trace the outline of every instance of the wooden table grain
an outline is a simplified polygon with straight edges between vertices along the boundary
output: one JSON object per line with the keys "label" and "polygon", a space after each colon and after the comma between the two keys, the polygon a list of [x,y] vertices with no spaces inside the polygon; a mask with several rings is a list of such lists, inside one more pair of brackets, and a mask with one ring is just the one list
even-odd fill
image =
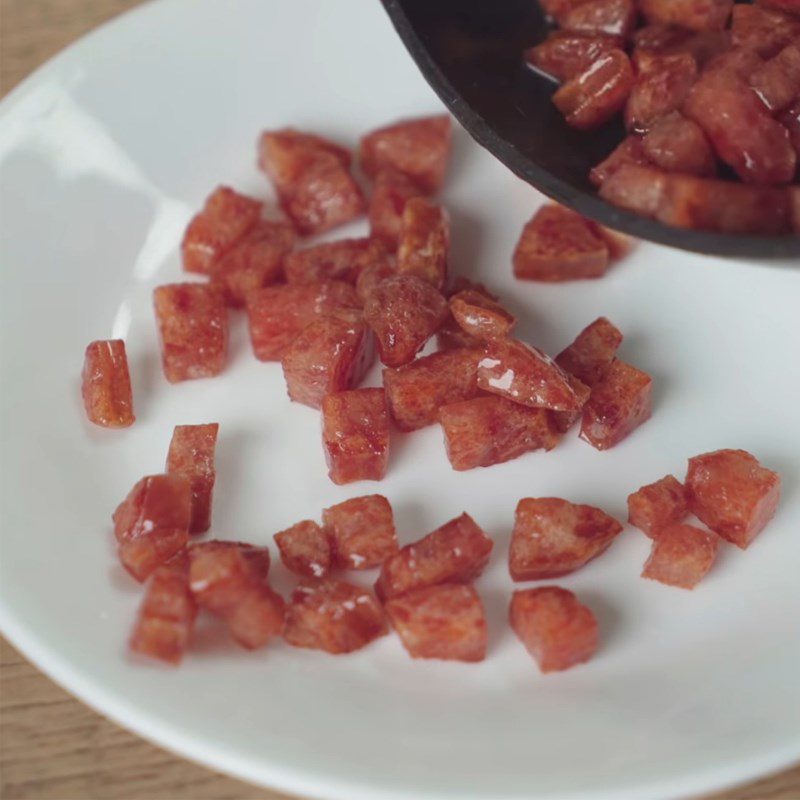
{"label": "wooden table grain", "polygon": [[[288,800],[286,796],[253,787],[215,773],[171,755],[125,731],[87,708],[44,676],[5,641],[0,638],[0,799],[5,800],[256,800]],[[142,0],[0,0],[0,88],[5,94],[35,68],[79,36],[112,17],[139,4]],[[709,800],[800,800],[800,767],[738,789],[712,796]]]}

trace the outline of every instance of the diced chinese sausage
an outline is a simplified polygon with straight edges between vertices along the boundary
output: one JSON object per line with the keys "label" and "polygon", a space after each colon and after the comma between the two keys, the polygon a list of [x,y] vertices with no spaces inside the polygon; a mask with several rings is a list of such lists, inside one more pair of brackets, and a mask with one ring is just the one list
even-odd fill
{"label": "diced chinese sausage", "polygon": [[628,497],[628,521],[651,538],[655,538],[660,529],[668,525],[683,520],[688,511],[685,487],[671,474],[653,483],[643,486]]}
{"label": "diced chinese sausage", "polygon": [[161,285],[154,290],[154,305],[160,336],[162,364],[167,381],[174,383],[185,380],[217,376],[224,368],[227,354],[228,334],[228,313],[222,293],[211,285],[196,283]]}
{"label": "diced chinese sausage", "polygon": [[261,134],[258,145],[258,165],[274,182],[278,186],[290,186],[304,167],[304,162],[313,154],[320,151],[330,153],[347,169],[351,163],[351,156],[349,150],[324,137],[302,132],[292,128],[285,128],[277,130],[266,131]]}
{"label": "diced chinese sausage", "polygon": [[131,426],[135,420],[129,371],[124,341],[120,340],[99,340],[91,343],[86,347],[82,376],[82,396],[87,417],[93,423],[104,427],[117,428]]}
{"label": "diced chinese sausage", "polygon": [[657,167],[669,172],[675,172],[701,176],[712,176],[716,174],[716,157],[702,129],[696,123],[675,111],[657,120],[643,139],[643,150],[648,159]]}
{"label": "diced chinese sausage", "polygon": [[443,181],[451,148],[451,122],[448,114],[401,121],[373,131],[364,136],[360,142],[359,155],[362,168],[368,176],[374,177],[382,170],[391,169],[406,175],[426,193],[431,193],[439,189]]}
{"label": "diced chinese sausage", "polygon": [[464,513],[416,542],[401,548],[399,552],[385,561],[375,586],[376,592],[381,599],[397,597],[413,590],[444,583],[466,583],[477,577],[487,564],[493,547],[493,542],[468,514]]}
{"label": "diced chinese sausage", "polygon": [[589,180],[596,186],[600,187],[623,166],[630,165],[649,166],[650,162],[644,152],[641,136],[629,135],[601,162],[590,170]]}
{"label": "diced chinese sausage", "polygon": [[800,35],[800,21],[797,17],[757,5],[753,5],[737,3],[734,7],[731,27],[732,41],[734,46],[757,51],[763,58],[771,58]]}
{"label": "diced chinese sausage", "polygon": [[591,395],[584,407],[580,437],[599,450],[607,449],[616,445],[650,417],[652,412],[652,378],[644,372],[615,358],[600,382],[593,387]]}
{"label": "diced chinese sausage", "polygon": [[447,277],[450,230],[448,212],[443,208],[428,202],[425,198],[417,197],[409,200],[405,205],[402,218],[397,253],[397,268],[399,273],[415,275],[425,280],[439,290],[443,289]]}
{"label": "diced chinese sausage", "polygon": [[215,264],[257,224],[262,210],[261,202],[238,193],[229,187],[220,186],[206,200],[203,210],[192,219],[185,233],[182,244],[183,267],[185,271],[206,274],[211,273]]}
{"label": "diced chinese sausage", "polygon": [[363,305],[366,303],[367,298],[377,286],[381,282],[397,273],[395,258],[390,258],[386,260],[364,268],[360,273],[356,282],[356,291],[359,302]]}
{"label": "diced chinese sausage", "polygon": [[644,566],[642,577],[680,588],[691,589],[708,573],[714,563],[720,539],[715,535],[690,525],[675,523],[661,529],[653,542],[650,555]]}
{"label": "diced chinese sausage", "polygon": [[389,169],[383,169],[376,175],[369,204],[370,235],[381,241],[393,250],[397,247],[400,235],[403,214],[407,201],[420,195],[420,190],[414,182],[402,173]]}
{"label": "diced chinese sausage", "polygon": [[609,262],[608,246],[595,232],[589,223],[578,214],[555,204],[549,204],[542,207],[525,226],[513,254],[513,267],[515,277],[528,280],[559,281],[600,277],[605,273]]}
{"label": "diced chinese sausage", "polygon": [[188,480],[191,488],[192,512],[189,533],[202,533],[210,528],[213,489],[215,481],[214,455],[219,426],[218,423],[197,425],[183,425],[175,426],[168,453],[166,467],[168,473],[181,475]]}
{"label": "diced chinese sausage", "polygon": [[379,566],[389,557],[399,550],[391,505],[384,496],[375,494],[351,499],[323,510],[323,524],[332,544],[333,560],[336,566],[353,569],[369,569]]}
{"label": "diced chinese sausage", "polygon": [[488,631],[483,605],[473,586],[445,584],[420,589],[388,601],[385,606],[386,612],[404,647],[412,658],[426,658],[472,662],[482,661],[486,655]]}
{"label": "diced chinese sausage", "polygon": [[656,24],[677,25],[695,31],[704,31],[721,30],[725,27],[733,6],[733,0],[640,0],[639,5],[641,12],[649,23]]}
{"label": "diced chinese sausage", "polygon": [[191,515],[191,491],[189,482],[181,475],[154,475],[140,479],[113,514],[114,531],[122,564],[137,580],[143,581],[161,564],[167,561],[186,546]]}
{"label": "diced chinese sausage", "polygon": [[547,16],[557,22],[565,15],[574,8],[589,0],[540,0],[539,4]]}
{"label": "diced chinese sausage", "polygon": [[605,180],[600,189],[600,197],[621,208],[649,217],[654,217],[661,205],[665,191],[668,176],[664,171],[651,167],[635,164],[624,164]]}
{"label": "diced chinese sausage", "polygon": [[555,362],[561,369],[577,378],[584,384],[591,387],[598,383],[608,369],[623,339],[623,334],[606,317],[600,317],[581,331],[572,343],[555,357]]}
{"label": "diced chinese sausage", "polygon": [[456,323],[451,314],[446,321],[436,333],[436,341],[437,351],[445,351],[459,349],[477,348],[481,346],[481,341],[472,336],[465,331]]}
{"label": "diced chinese sausage", "polygon": [[691,54],[700,69],[711,59],[730,48],[730,31],[713,31],[693,32],[677,26],[651,25],[640,29],[633,34],[634,48],[631,58],[638,73],[642,73],[660,65],[662,56],[683,53]]}
{"label": "diced chinese sausage", "polygon": [[363,317],[376,335],[381,360],[386,366],[397,367],[410,362],[429,339],[447,319],[449,308],[445,299],[438,290],[416,275],[405,274],[392,276],[380,282],[366,298]]}
{"label": "diced chinese sausage", "polygon": [[685,483],[691,512],[723,538],[745,550],[775,514],[780,496],[781,481],[777,473],[763,467],[755,457],[745,451],[727,449],[704,454],[690,459]]}
{"label": "diced chinese sausage", "polygon": [[264,646],[274,637],[281,635],[283,631],[286,605],[284,599],[267,584],[263,583],[251,586],[241,599],[225,617],[228,628],[232,636],[239,644],[248,649],[256,649]]}
{"label": "diced chinese sausage", "polygon": [[749,84],[769,110],[775,113],[787,108],[800,93],[800,34],[798,34],[797,42],[784,48],[773,58],[765,63],[749,76]]}
{"label": "diced chinese sausage", "polygon": [[634,73],[627,55],[622,50],[612,50],[597,59],[588,69],[560,87],[553,96],[553,101],[570,126],[583,130],[590,130],[599,127],[621,111],[627,100],[634,82]]}
{"label": "diced chinese sausage", "polygon": [[498,303],[475,290],[464,290],[450,297],[449,303],[452,316],[460,327],[469,334],[478,339],[491,339],[508,335],[516,323],[515,317]]}
{"label": "diced chinese sausage", "polygon": [[606,550],[621,531],[622,525],[600,509],[587,505],[574,504],[560,498],[523,498],[517,505],[509,555],[509,572],[514,581],[536,580],[561,576],[577,570]]}
{"label": "diced chinese sausage", "polygon": [[568,380],[575,394],[577,405],[578,406],[570,410],[562,411],[548,410],[549,416],[556,431],[561,434],[565,433],[581,418],[583,409],[591,394],[591,388],[570,373],[567,373]]}
{"label": "diced chinese sausage", "polygon": [[328,579],[327,581],[306,586],[299,586],[293,593],[287,609],[284,639],[293,646],[321,650],[334,654],[348,653],[360,649],[373,640],[389,632],[382,607],[369,591],[345,582]]}
{"label": "diced chinese sausage", "polygon": [[327,575],[331,565],[331,545],[328,535],[315,521],[307,520],[298,523],[285,530],[273,535],[279,551],[282,562],[291,572],[302,576],[314,578],[322,578]]}
{"label": "diced chinese sausage", "polygon": [[555,586],[514,591],[509,613],[511,627],[536,662],[543,673],[561,671],[587,661],[594,655],[598,645],[598,624],[590,609],[579,602],[572,592]]}
{"label": "diced chinese sausage", "polygon": [[739,47],[733,47],[710,60],[706,65],[702,73],[705,77],[722,74],[741,79],[746,82],[753,73],[763,66],[764,61],[757,51],[749,48]]}
{"label": "diced chinese sausage", "polygon": [[578,33],[611,36],[625,38],[629,35],[635,25],[637,13],[633,0],[589,0],[572,9],[561,18],[560,23],[564,30]]}
{"label": "diced chinese sausage", "polygon": [[487,395],[443,406],[439,411],[447,455],[453,468],[459,471],[488,466],[512,460],[527,452],[539,449],[551,450],[558,443],[559,437],[555,420],[547,409],[526,407],[499,396]]}
{"label": "diced chinese sausage", "polygon": [[330,394],[324,397],[322,403],[323,433],[323,446],[331,480],[338,485],[361,480],[381,480],[386,472],[389,454],[389,421],[383,389],[368,388]]}
{"label": "diced chinese sausage", "polygon": [[372,265],[384,263],[388,256],[386,249],[380,241],[367,237],[345,239],[321,244],[293,252],[286,257],[284,268],[287,282],[291,284],[310,284],[327,280],[337,280],[354,284],[362,270]]}
{"label": "diced chinese sausage", "polygon": [[525,51],[524,56],[527,62],[561,82],[570,80],[585,71],[602,55],[620,46],[619,38],[608,36],[587,35],[565,31],[555,31],[543,42]]}
{"label": "diced chinese sausage", "polygon": [[407,365],[394,369],[386,368],[383,372],[383,380],[388,406],[393,419],[400,430],[407,431],[415,430],[437,421],[440,408],[446,404],[471,398],[478,394],[477,377],[477,365],[482,356],[482,351],[476,348],[462,348],[433,354],[418,359]]}

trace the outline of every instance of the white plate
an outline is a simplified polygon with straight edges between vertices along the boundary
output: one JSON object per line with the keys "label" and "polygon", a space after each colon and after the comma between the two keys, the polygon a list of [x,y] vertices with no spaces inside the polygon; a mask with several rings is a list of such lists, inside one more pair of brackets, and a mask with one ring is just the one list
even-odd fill
{"label": "white plate", "polygon": [[[181,278],[177,246],[185,222],[218,181],[267,197],[271,191],[254,166],[254,143],[260,128],[295,124],[354,143],[360,133],[395,117],[440,110],[375,1],[169,0],[131,13],[62,54],[11,95],[0,110],[0,186],[2,190],[2,630],[40,667],[84,700],[123,725],[181,754],[257,783],[327,799],[648,800],[711,790],[785,766],[800,754],[800,580],[798,299],[799,270],[724,261],[643,245],[601,281],[555,286],[515,283],[508,262],[517,234],[541,199],[459,132],[444,201],[453,213],[455,269],[494,285],[522,317],[521,333],[553,352],[598,314],[606,314],[627,333],[621,356],[654,373],[657,389],[654,419],[614,450],[602,454],[571,436],[556,451],[465,474],[450,471],[436,427],[396,441],[389,477],[382,483],[334,487],[325,476],[317,412],[287,402],[279,367],[253,360],[242,319],[235,320],[231,364],[223,378],[168,386],[160,371],[150,295],[155,285]],[[133,663],[124,646],[141,592],[114,560],[108,515],[138,477],[161,470],[173,424],[220,421],[214,534],[266,543],[280,529],[344,498],[380,489],[393,501],[403,541],[410,541],[466,509],[497,539],[495,559],[479,585],[490,614],[490,653],[482,665],[412,662],[392,635],[353,656],[336,658],[280,645],[249,655],[207,634],[178,671]],[[602,648],[590,665],[543,678],[504,622],[511,585],[504,562],[514,507],[521,495],[554,495],[596,504],[623,518],[628,492],[671,471],[682,476],[687,456],[725,446],[747,448],[784,475],[785,497],[775,521],[746,554],[726,547],[710,577],[692,594],[638,578],[649,543],[629,529],[603,558],[561,581],[594,607],[602,623]],[[84,344],[108,336],[127,338],[139,421],[128,431],[102,431],[85,422],[78,392]]]}

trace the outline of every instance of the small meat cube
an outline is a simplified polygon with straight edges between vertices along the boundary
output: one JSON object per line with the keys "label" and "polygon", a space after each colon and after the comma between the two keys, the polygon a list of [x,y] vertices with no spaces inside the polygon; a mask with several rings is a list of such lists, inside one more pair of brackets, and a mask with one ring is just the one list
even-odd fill
{"label": "small meat cube", "polygon": [[240,645],[251,650],[265,646],[274,637],[279,636],[283,633],[286,609],[286,604],[282,596],[265,583],[252,586],[230,612],[226,616],[225,620],[232,636]]}
{"label": "small meat cube", "polygon": [[686,524],[672,524],[660,530],[653,542],[650,555],[644,566],[642,577],[658,581],[665,584],[691,590],[710,570],[715,560],[720,539],[716,535]]}
{"label": "small meat cube", "polygon": [[263,361],[279,361],[287,347],[306,327],[319,318],[341,308],[358,308],[360,303],[353,287],[341,281],[323,281],[305,285],[287,285],[269,286],[251,293],[247,299],[247,309],[251,341],[256,358]]}
{"label": "small meat cube", "polygon": [[249,292],[278,281],[282,276],[284,258],[292,249],[295,239],[294,229],[289,223],[260,220],[249,233],[222,258],[214,264],[211,270],[211,282],[221,290],[228,304],[233,307],[243,307]]}
{"label": "small meat cube", "polygon": [[361,271],[356,282],[356,291],[359,302],[364,305],[368,297],[377,285],[387,278],[396,275],[396,259],[392,258],[386,260],[381,262],[367,267]]}
{"label": "small meat cube", "polygon": [[632,61],[638,73],[642,73],[660,65],[662,56],[680,53],[687,53],[693,56],[700,69],[711,59],[730,48],[730,34],[727,30],[695,32],[676,26],[650,25],[641,28],[633,34],[634,46]]}
{"label": "small meat cube", "polygon": [[207,199],[203,209],[189,223],[182,242],[183,267],[185,271],[206,274],[210,274],[216,264],[228,251],[242,240],[258,223],[262,210],[262,202],[238,193],[229,187],[220,186]]}
{"label": "small meat cube", "polygon": [[411,198],[406,204],[402,218],[397,253],[397,268],[399,273],[404,274],[415,275],[431,284],[438,290],[442,290],[447,278],[449,243],[449,218],[445,209],[431,203],[421,197]]}
{"label": "small meat cube", "polygon": [[648,22],[654,24],[677,25],[695,31],[708,31],[721,30],[725,27],[733,6],[733,0],[640,0],[639,5],[641,12]]}
{"label": "small meat cube", "polygon": [[322,650],[334,654],[348,653],[360,649],[373,640],[389,632],[382,606],[368,590],[345,582],[329,579],[313,585],[299,586],[293,593],[287,611],[284,638],[292,646]]}
{"label": "small meat cube", "polygon": [[334,564],[339,567],[353,569],[369,569],[379,566],[389,557],[395,554],[399,550],[391,505],[383,495],[373,494],[348,500],[323,510],[323,524],[331,540]]}
{"label": "small meat cube", "polygon": [[622,530],[623,525],[600,509],[592,506],[574,504],[560,498],[523,498],[517,505],[509,553],[509,572],[514,581],[537,580],[561,576],[577,570],[606,550]]}
{"label": "small meat cube", "polygon": [[797,42],[784,48],[773,58],[765,63],[749,76],[749,83],[758,96],[771,112],[776,113],[790,106],[795,98],[800,92],[800,33]]}
{"label": "small meat cube", "polygon": [[287,283],[292,284],[312,284],[327,280],[336,280],[354,284],[363,269],[378,264],[384,264],[389,255],[380,241],[368,237],[344,239],[321,244],[293,252],[287,256],[284,267]]}
{"label": "small meat cube", "polygon": [[597,384],[607,371],[623,339],[623,334],[606,317],[600,317],[582,330],[571,344],[555,357],[555,362],[561,369],[577,378],[585,385],[591,387]]}
{"label": "small meat cube", "polygon": [[555,420],[550,412],[541,408],[530,408],[495,395],[487,395],[443,406],[439,412],[447,455],[453,469],[460,471],[502,463],[516,458],[528,452],[540,449],[551,450],[560,439]]}
{"label": "small meat cube", "polygon": [[472,586],[444,584],[426,587],[388,601],[385,610],[404,647],[412,658],[423,658],[475,662],[484,660],[487,648],[488,630],[483,605],[477,592]]}
{"label": "small meat cube", "polygon": [[650,69],[637,77],[625,107],[625,119],[628,130],[638,133],[644,133],[651,129],[658,120],[667,114],[680,109],[697,78],[698,71],[696,61],[688,52],[660,57],[658,66]]}
{"label": "small meat cube", "polygon": [[565,433],[581,418],[583,409],[591,394],[591,388],[570,373],[567,373],[568,380],[575,394],[578,405],[577,408],[567,411],[548,411],[548,414],[556,431],[561,434]]}
{"label": "small meat cube", "polygon": [[481,573],[488,562],[494,543],[467,513],[463,513],[416,542],[405,546],[385,561],[375,586],[377,596],[383,600],[399,596],[416,589],[446,583],[467,583],[475,579]]}
{"label": "small meat cube", "polygon": [[331,565],[331,544],[328,535],[316,522],[308,520],[297,523],[289,528],[274,535],[281,559],[286,568],[295,574],[312,578],[323,578],[327,576]]}
{"label": "small meat cube", "polygon": [[556,204],[549,204],[540,208],[524,228],[513,255],[513,274],[520,279],[552,282],[601,277],[609,265],[609,247],[596,233],[588,222],[578,214]]}
{"label": "small meat cube", "polygon": [[765,62],[755,50],[741,47],[734,47],[718,55],[707,64],[702,74],[707,77],[716,74],[739,78],[746,82],[753,73],[762,67]]}
{"label": "small meat cube", "polygon": [[146,588],[130,641],[130,647],[133,652],[148,656],[173,664],[179,664],[188,645],[194,625],[197,608],[188,586],[188,564],[185,554],[181,553],[154,571]]}
{"label": "small meat cube", "polygon": [[567,124],[580,130],[589,130],[599,127],[616,115],[625,105],[634,83],[634,73],[628,56],[621,50],[614,49],[599,57],[587,70],[561,86],[552,97],[553,102],[565,117]]}
{"label": "small meat cube", "polygon": [[591,169],[589,179],[595,186],[600,187],[623,166],[630,165],[649,166],[650,162],[644,152],[641,136],[629,135],[604,160]]}
{"label": "small meat cube", "polygon": [[715,155],[702,129],[696,123],[677,112],[673,112],[654,122],[649,131],[644,137],[642,144],[645,155],[655,166],[669,172],[675,172],[701,176],[714,176],[717,170]]}
{"label": "small meat cube", "polygon": [[161,564],[166,562],[182,550],[188,542],[188,532],[191,516],[191,491],[189,482],[181,475],[154,475],[140,479],[113,514],[114,529],[121,564],[139,581],[143,581]]}
{"label": "small meat cube", "polygon": [[605,180],[600,189],[600,197],[621,208],[649,217],[654,217],[661,205],[666,188],[667,174],[661,170],[651,167],[634,164],[624,164]]}
{"label": "small meat cube", "polygon": [[112,428],[129,427],[135,420],[131,386],[124,340],[99,340],[91,343],[86,347],[82,376],[82,394],[84,405],[88,419],[96,425]]}
{"label": "small meat cube", "polygon": [[589,0],[573,8],[561,18],[560,23],[562,28],[567,31],[593,35],[603,35],[623,38],[627,38],[635,25],[637,13],[633,0]]}
{"label": "small meat cube", "polygon": [[389,452],[389,421],[383,389],[368,388],[329,394],[322,400],[323,434],[323,444],[330,477],[333,482],[339,485],[361,480],[381,480],[387,471]]}
{"label": "small meat cube", "polygon": [[370,235],[381,241],[392,250],[396,250],[400,235],[403,214],[407,201],[420,195],[420,190],[414,182],[402,173],[389,169],[383,169],[376,174],[369,206]]}
{"label": "small meat cube", "polygon": [[554,31],[540,44],[525,51],[524,57],[528,63],[560,82],[567,81],[586,71],[598,58],[611,50],[619,48],[621,43],[617,37],[579,34],[566,31]]}
{"label": "small meat cube", "polygon": [[761,6],[737,3],[734,7],[731,28],[732,42],[734,46],[756,51],[764,58],[771,58],[800,35],[800,19],[796,16],[769,9]]}
{"label": "small meat cube", "polygon": [[550,358],[535,347],[513,339],[501,340],[497,339],[487,342],[484,356],[478,364],[478,386],[482,390],[503,396],[522,405],[567,411],[579,409],[580,402],[573,386],[565,372]]}
{"label": "small meat cube", "polygon": [[721,537],[745,550],[775,514],[780,497],[781,480],[778,474],[761,466],[757,459],[746,451],[726,449],[700,455],[690,459],[685,483],[690,511]]}
{"label": "small meat cube", "polygon": [[652,412],[652,378],[647,374],[615,358],[601,380],[593,388],[590,398],[584,407],[580,437],[599,450],[604,450],[616,445],[650,417]]}
{"label": "small meat cube", "polygon": [[595,617],[588,607],[580,603],[572,592],[555,586],[515,591],[512,596],[509,614],[511,627],[535,660],[543,673],[562,671],[591,659],[598,646],[598,625]]}
{"label": "small meat cube", "polygon": [[368,176],[374,177],[381,171],[389,169],[405,174],[427,195],[441,188],[451,148],[451,122],[448,114],[401,121],[373,131],[363,137],[360,142],[359,155],[362,168]]}
{"label": "small meat cube", "polygon": [[387,367],[398,367],[410,362],[445,321],[450,309],[441,293],[428,283],[415,275],[394,275],[380,282],[366,298],[363,317],[376,335],[381,360]]}
{"label": "small meat cube", "polygon": [[710,71],[702,75],[692,88],[683,106],[683,113],[703,128],[718,156],[733,168],[744,182],[760,184],[788,183],[793,179],[797,162],[797,156],[791,144],[786,128],[772,118],[764,105],[743,80],[724,71]]}
{"label": "small meat cube", "polygon": [[539,4],[547,15],[553,20],[560,23],[560,20],[574,8],[588,1],[589,0],[540,0]]}
{"label": "small meat cube", "polygon": [[307,326],[288,346],[283,354],[281,362],[289,396],[292,401],[299,402],[314,408],[320,408],[323,398],[330,393],[343,391],[357,386],[373,363],[375,355],[373,336],[363,321],[363,313],[354,309],[339,309]]}
{"label": "small meat cube", "polygon": [[514,315],[507,311],[497,302],[488,298],[482,292],[466,289],[450,297],[449,303],[452,316],[460,327],[469,334],[477,339],[489,339],[507,336],[513,328],[516,322]]}
{"label": "small meat cube", "polygon": [[628,497],[628,522],[641,530],[650,538],[654,538],[663,527],[682,521],[688,512],[685,488],[674,476],[668,475],[654,483],[643,486]]}
{"label": "small meat cube", "polygon": [[160,286],[154,290],[154,306],[159,329],[163,370],[168,381],[173,383],[185,380],[217,376],[224,368],[227,355],[228,333],[228,316],[223,296],[216,288],[207,284],[193,283],[183,283]]}
{"label": "small meat cube", "polygon": [[455,321],[451,314],[436,334],[436,345],[438,351],[445,351],[459,349],[477,348],[481,346],[482,342],[469,334]]}
{"label": "small meat cube", "polygon": [[189,528],[189,533],[202,533],[210,528],[213,489],[215,481],[214,455],[219,426],[218,423],[196,425],[181,425],[175,426],[168,453],[166,465],[166,473],[181,475],[188,480],[191,488],[192,513]]}

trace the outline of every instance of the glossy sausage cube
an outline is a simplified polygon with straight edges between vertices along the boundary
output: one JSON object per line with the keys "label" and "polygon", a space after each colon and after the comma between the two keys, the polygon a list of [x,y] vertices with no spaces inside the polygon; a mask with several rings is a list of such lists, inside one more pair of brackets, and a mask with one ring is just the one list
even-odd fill
{"label": "glossy sausage cube", "polygon": [[389,419],[383,389],[368,388],[329,394],[322,400],[323,444],[330,479],[338,485],[361,480],[381,480],[387,471],[389,452]]}
{"label": "glossy sausage cube", "polygon": [[580,6],[589,0],[540,0],[540,4],[546,15],[560,24],[560,20],[574,8]]}
{"label": "glossy sausage cube", "polygon": [[681,26],[694,31],[702,31],[721,30],[725,27],[733,6],[733,0],[639,0],[639,6],[643,15],[649,23]]}
{"label": "glossy sausage cube", "polygon": [[172,383],[193,379],[216,376],[223,371],[227,356],[228,334],[228,314],[223,295],[214,286],[198,283],[184,283],[159,286],[154,291],[154,304],[160,337],[162,364],[166,379]]}
{"label": "glossy sausage cube", "polygon": [[642,141],[643,152],[652,164],[668,172],[675,172],[704,177],[713,176],[717,173],[716,157],[702,129],[696,123],[677,112],[673,112],[655,121]]}
{"label": "glossy sausage cube", "polygon": [[300,585],[293,593],[287,611],[284,638],[291,646],[321,650],[333,654],[347,653],[360,649],[375,639],[389,632],[383,610],[380,604],[368,590],[345,582],[329,579],[312,585]]}
{"label": "glossy sausage cube", "polygon": [[638,29],[632,36],[634,46],[632,60],[637,73],[647,72],[651,67],[660,65],[662,56],[680,53],[687,53],[693,56],[700,69],[711,59],[730,48],[730,34],[728,30],[694,32],[680,26],[657,24],[652,24]]}
{"label": "glossy sausage cube", "polygon": [[327,532],[314,521],[304,520],[274,535],[281,559],[286,568],[297,575],[313,578],[323,578],[327,576],[331,565],[331,544]]}
{"label": "glossy sausage cube", "polygon": [[475,579],[483,570],[488,562],[494,543],[467,513],[463,513],[416,542],[401,548],[399,552],[385,561],[375,586],[377,595],[382,599],[393,598],[424,587],[447,583],[467,583]]}
{"label": "glossy sausage cube", "polygon": [[620,40],[616,37],[600,35],[588,35],[566,31],[554,31],[540,44],[528,49],[524,53],[525,60],[534,67],[561,82],[569,80],[584,72],[602,55],[620,46]]}
{"label": "glossy sausage cube", "polygon": [[635,135],[629,135],[601,162],[591,169],[589,179],[595,186],[600,187],[623,166],[628,165],[649,166],[650,162],[644,152],[642,144],[642,137]]}
{"label": "glossy sausage cube", "polygon": [[406,202],[402,216],[397,251],[397,269],[400,274],[415,275],[428,282],[437,289],[442,290],[447,278],[450,231],[449,217],[445,209],[429,202],[425,198],[415,197]]}
{"label": "glossy sausage cube", "polygon": [[760,465],[757,459],[746,451],[726,449],[700,455],[690,459],[685,483],[690,511],[720,536],[744,550],[763,529],[775,514],[780,497],[781,481],[778,474]]}
{"label": "glossy sausage cube", "polygon": [[790,106],[795,98],[800,95],[800,33],[797,42],[784,48],[774,57],[762,65],[749,76],[749,84],[769,110],[774,114]]}
{"label": "glossy sausage cube", "polygon": [[480,340],[497,338],[509,335],[516,322],[515,317],[498,303],[488,298],[482,293],[478,291],[467,289],[451,296],[449,302],[451,313],[457,324],[471,336]]}
{"label": "glossy sausage cube", "polygon": [[771,58],[800,35],[800,20],[797,16],[766,8],[760,5],[736,4],[733,10],[731,32],[733,46],[755,51],[764,58]]}
{"label": "glossy sausage cube", "polygon": [[400,236],[403,214],[407,201],[420,195],[421,191],[415,183],[404,174],[391,169],[384,169],[377,173],[370,198],[368,215],[370,223],[370,234],[392,250],[396,250]]}
{"label": "glossy sausage cube", "polygon": [[384,263],[388,257],[388,252],[381,242],[372,238],[365,237],[344,239],[320,244],[293,252],[286,257],[284,268],[287,282],[291,284],[311,284],[328,280],[335,280],[355,284],[360,273],[367,267]]}
{"label": "glossy sausage cube", "polygon": [[384,261],[365,267],[360,273],[356,282],[356,292],[359,302],[364,305],[368,297],[379,284],[384,280],[396,274],[396,258],[390,257]]}
{"label": "glossy sausage cube", "polygon": [[189,533],[202,533],[210,528],[213,489],[216,476],[214,462],[216,442],[219,427],[218,423],[196,425],[183,425],[175,426],[169,448],[166,465],[166,473],[181,475],[190,482],[192,501],[192,512]]}
{"label": "glossy sausage cube", "polygon": [[601,198],[619,207],[647,217],[655,217],[662,203],[666,188],[668,175],[664,171],[651,167],[631,163],[621,165],[602,183],[599,194]]}
{"label": "glossy sausage cube", "polygon": [[592,658],[598,646],[598,625],[594,615],[588,607],[580,603],[572,592],[555,586],[548,586],[539,588],[515,591],[512,596],[509,613],[510,625],[543,673],[565,670]]}
{"label": "glossy sausage cube", "polygon": [[279,636],[283,633],[286,609],[286,604],[282,596],[265,583],[252,585],[240,600],[225,618],[230,634],[240,645],[251,650],[263,647],[272,639]]}
{"label": "glossy sausage cube", "polygon": [[374,494],[350,499],[323,510],[323,524],[332,544],[333,560],[336,566],[348,569],[369,569],[379,566],[389,557],[399,550],[391,505],[383,495]]}
{"label": "glossy sausage cube", "polygon": [[602,35],[624,39],[631,33],[636,21],[637,11],[633,0],[588,0],[573,8],[561,18],[560,23],[562,28],[566,31],[591,35]]}
{"label": "glossy sausage cube", "polygon": [[688,508],[685,487],[671,474],[653,483],[643,486],[628,497],[628,522],[638,528],[651,538],[655,538],[660,530],[668,525],[682,521],[688,513]]}
{"label": "glossy sausage cube", "polygon": [[560,434],[566,433],[581,417],[583,408],[586,404],[591,394],[591,388],[570,373],[567,374],[570,385],[575,393],[576,399],[578,404],[576,408],[565,411],[548,411],[548,414],[554,428]]}
{"label": "glossy sausage cube", "polygon": [[714,562],[720,540],[716,535],[690,525],[675,523],[661,529],[653,542],[650,555],[644,566],[642,577],[658,581],[668,585],[691,590],[708,573]]}
{"label": "glossy sausage cube", "polygon": [[561,369],[577,378],[585,385],[591,387],[598,383],[610,366],[623,339],[623,334],[606,317],[600,317],[582,330],[571,344],[555,357],[555,362]]}
{"label": "glossy sausage cube", "polygon": [[485,659],[488,637],[488,629],[483,605],[477,592],[472,586],[455,584],[444,584],[422,588],[388,601],[385,610],[404,647],[412,658],[451,660],[467,662],[477,662]]}
{"label": "glossy sausage cube", "polygon": [[112,428],[128,427],[135,421],[132,392],[125,345],[123,340],[99,340],[91,343],[86,347],[82,376],[82,394],[84,406],[88,419],[96,425]]}

